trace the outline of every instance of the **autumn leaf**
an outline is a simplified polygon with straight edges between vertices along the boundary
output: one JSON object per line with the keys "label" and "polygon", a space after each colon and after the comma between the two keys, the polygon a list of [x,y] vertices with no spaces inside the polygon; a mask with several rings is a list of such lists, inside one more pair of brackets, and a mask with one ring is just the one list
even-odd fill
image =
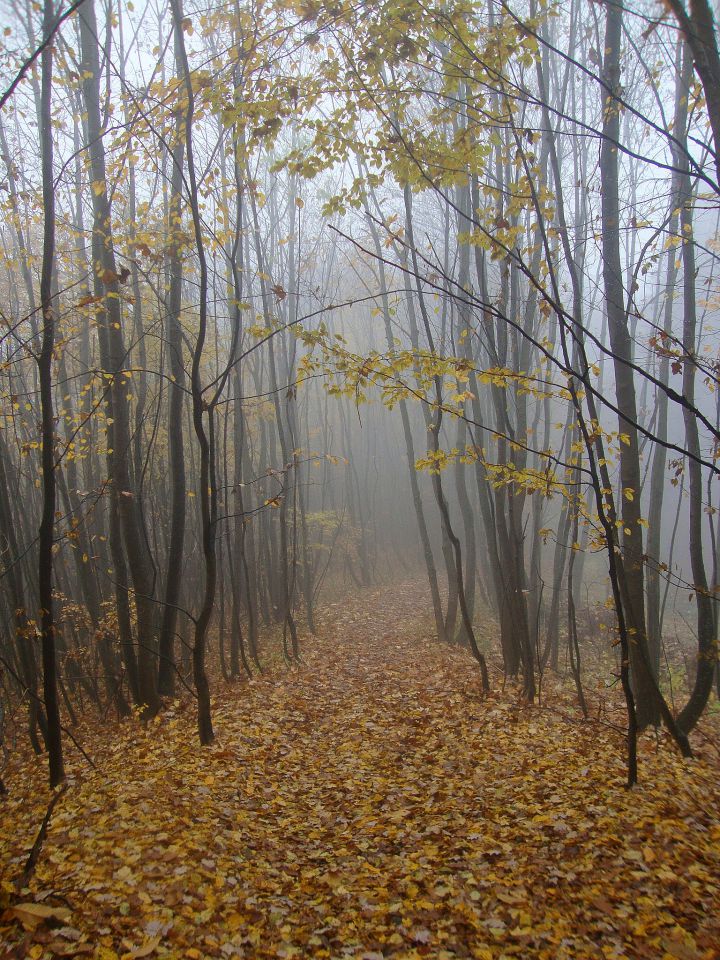
{"label": "autumn leaf", "polygon": [[147,940],[141,947],[133,947],[121,955],[121,960],[135,960],[149,956],[155,952],[161,941],[162,937],[158,936]]}
{"label": "autumn leaf", "polygon": [[5,913],[11,917],[17,920],[28,930],[33,930],[41,923],[52,921],[65,923],[71,918],[71,911],[66,908],[49,906],[36,903],[21,903],[10,907]]}
{"label": "autumn leaf", "polygon": [[85,955],[96,956],[95,946],[87,942],[73,942],[66,940],[57,939],[48,943],[48,948],[54,956],[69,957],[73,957]]}
{"label": "autumn leaf", "polygon": [[92,296],[88,295],[81,298],[78,302],[78,307],[82,307],[97,303],[103,302],[104,297],[98,296]]}

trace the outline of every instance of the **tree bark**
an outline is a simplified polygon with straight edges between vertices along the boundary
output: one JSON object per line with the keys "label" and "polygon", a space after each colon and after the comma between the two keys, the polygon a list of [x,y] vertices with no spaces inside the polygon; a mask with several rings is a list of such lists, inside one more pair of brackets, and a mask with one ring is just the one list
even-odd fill
{"label": "tree bark", "polygon": [[621,546],[623,554],[625,611],[629,636],[631,672],[634,688],[639,730],[659,722],[659,712],[655,686],[650,675],[644,608],[644,579],[640,492],[641,485],[634,375],[629,365],[632,359],[632,345],[628,328],[620,253],[620,224],[617,144],[620,138],[620,62],[622,27],[622,6],[612,4],[607,7],[603,77],[607,90],[603,102],[603,136],[600,161],[602,200],[602,240],[603,274],[610,342],[613,355],[617,403],[620,413],[618,427],[621,437],[620,448]]}
{"label": "tree bark", "polygon": [[[88,152],[92,182],[93,224],[93,259],[97,278],[105,293],[103,308],[99,316],[101,349],[104,341],[105,349],[102,364],[109,382],[108,409],[112,423],[112,442],[110,488],[116,505],[118,522],[121,528],[133,587],[137,619],[137,697],[145,715],[156,714],[159,704],[156,685],[153,589],[154,575],[144,536],[139,508],[129,469],[131,446],[126,374],[127,354],[124,342],[119,277],[116,266],[99,97],[100,70],[97,41],[97,22],[93,0],[86,0],[79,12],[81,46],[82,84],[87,117]],[[125,571],[115,568],[118,581]]]}
{"label": "tree bark", "polygon": [[[42,475],[43,506],[38,538],[38,585],[43,672],[43,689],[47,728],[47,742],[50,786],[54,788],[65,779],[58,694],[58,678],[53,589],[53,549],[56,497],[55,430],[53,399],[52,370],[56,321],[52,293],[53,277],[55,266],[55,203],[53,159],[52,97],[53,69],[53,47],[49,43],[43,51],[41,63],[41,109],[40,124],[43,210],[44,216],[42,261],[40,283],[40,303],[42,314],[42,341],[38,364],[41,403]],[[43,30],[45,38],[50,36],[54,20],[52,0],[44,0]]]}

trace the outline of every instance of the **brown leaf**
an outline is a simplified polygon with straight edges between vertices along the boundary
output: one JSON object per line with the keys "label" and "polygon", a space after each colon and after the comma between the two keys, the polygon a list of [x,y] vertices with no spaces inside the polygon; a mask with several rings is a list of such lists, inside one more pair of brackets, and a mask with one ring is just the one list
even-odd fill
{"label": "brown leaf", "polygon": [[66,908],[47,906],[43,904],[31,903],[23,903],[12,906],[6,912],[10,917],[19,921],[26,930],[35,930],[42,922],[54,920],[65,923],[71,918],[71,911]]}
{"label": "brown leaf", "polygon": [[84,942],[70,942],[62,940],[54,940],[47,945],[49,950],[55,955],[69,957],[77,956],[85,954],[90,955],[94,954],[95,949],[90,943]]}
{"label": "brown leaf", "polygon": [[147,957],[155,951],[159,945],[162,938],[158,936],[147,941],[140,947],[134,948],[121,955],[121,960],[135,960],[135,958],[140,958]]}

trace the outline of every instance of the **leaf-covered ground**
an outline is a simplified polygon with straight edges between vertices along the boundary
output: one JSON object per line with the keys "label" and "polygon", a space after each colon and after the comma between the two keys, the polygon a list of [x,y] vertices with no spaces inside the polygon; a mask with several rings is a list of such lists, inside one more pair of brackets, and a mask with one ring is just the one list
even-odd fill
{"label": "leaf-covered ground", "polygon": [[[664,743],[646,737],[641,743],[641,790],[625,791],[621,737],[605,723],[580,723],[569,702],[556,693],[543,708],[526,708],[510,688],[481,700],[477,672],[465,652],[418,640],[412,586],[402,594],[384,589],[328,611],[320,640],[306,642],[303,667],[221,690],[214,704],[217,741],[210,749],[197,747],[191,705],[168,711],[145,731],[134,722],[108,728],[82,727],[77,734],[98,765],[95,771],[72,752],[70,788],[58,801],[31,886],[18,897],[13,890],[48,804],[44,762],[15,755],[5,777],[11,795],[0,802],[0,865],[6,910],[0,917],[0,956],[188,957],[449,958],[713,958],[720,957],[720,791],[714,749],[688,764]],[[19,903],[42,906],[52,916],[43,919]]]}

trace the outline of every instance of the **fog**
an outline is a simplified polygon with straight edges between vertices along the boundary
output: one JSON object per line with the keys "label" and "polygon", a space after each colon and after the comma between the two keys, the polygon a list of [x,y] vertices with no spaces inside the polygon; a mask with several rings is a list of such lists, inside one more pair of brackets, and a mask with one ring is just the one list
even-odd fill
{"label": "fog", "polygon": [[[105,6],[88,1],[59,25],[53,12],[5,4],[2,114],[0,522],[2,697],[8,711],[22,701],[36,748],[61,710],[157,713],[166,698],[196,692],[200,741],[212,741],[211,693],[217,680],[255,676],[273,656],[299,664],[326,606],[380,585],[422,583],[422,635],[470,650],[486,688],[512,678],[531,702],[547,669],[572,679],[584,711],[583,678],[612,686],[619,678],[642,727],[670,718],[663,696],[675,677],[680,736],[698,720],[717,676],[717,256],[718,191],[711,109],[677,26],[642,2],[606,26],[596,5],[579,0],[563,10],[462,4],[391,14],[381,5],[281,4]],[[55,41],[37,53],[49,29]]]}

